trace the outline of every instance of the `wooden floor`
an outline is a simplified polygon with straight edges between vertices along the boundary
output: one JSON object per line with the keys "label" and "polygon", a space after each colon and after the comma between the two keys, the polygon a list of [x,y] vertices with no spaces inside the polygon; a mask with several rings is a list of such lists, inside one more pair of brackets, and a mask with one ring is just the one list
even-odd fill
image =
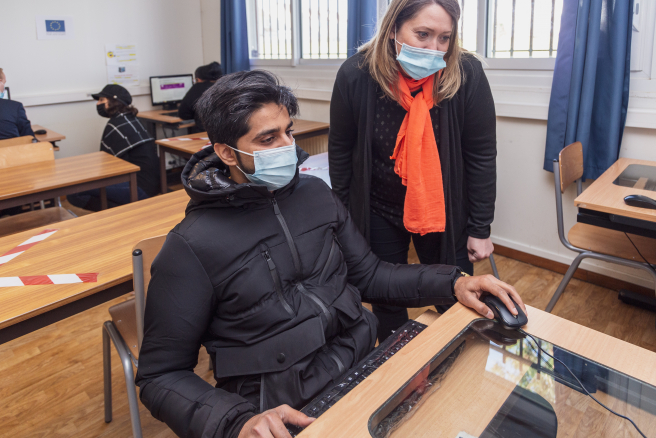
{"label": "wooden floor", "polygon": [[[114,349],[112,358],[114,407],[114,421],[105,425],[103,418],[103,395],[101,325],[108,317],[107,307],[126,299],[122,297],[0,346],[0,437],[128,437],[132,434],[121,367]],[[617,292],[577,280],[573,280],[554,309],[554,314],[650,350],[656,352],[656,314],[624,304],[617,299]],[[496,260],[502,279],[514,285],[526,303],[544,309],[561,279],[562,275],[496,255]],[[175,437],[164,424],[154,420],[142,405],[141,418],[145,437]],[[208,381],[213,381],[205,352],[199,354],[199,364],[195,371]],[[475,265],[476,274],[491,273],[488,261]],[[411,316],[420,315],[421,309],[412,309]]]}

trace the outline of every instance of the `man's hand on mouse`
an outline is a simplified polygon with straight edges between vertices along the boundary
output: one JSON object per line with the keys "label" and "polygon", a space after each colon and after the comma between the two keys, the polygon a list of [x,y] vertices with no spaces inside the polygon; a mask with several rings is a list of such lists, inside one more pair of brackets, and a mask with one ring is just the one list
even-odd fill
{"label": "man's hand on mouse", "polygon": [[527,313],[524,303],[514,287],[503,282],[490,275],[484,275],[482,276],[464,276],[457,279],[454,288],[454,294],[459,302],[464,305],[473,309],[483,316],[493,320],[494,316],[493,313],[487,305],[480,301],[481,296],[487,293],[497,296],[509,310],[514,315],[519,314],[509,296],[521,307],[525,314]]}
{"label": "man's hand on mouse", "polygon": [[287,430],[285,423],[292,424],[301,427],[306,427],[313,422],[316,418],[309,417],[287,405],[282,405],[254,416],[246,422],[239,433],[238,438],[292,438]]}

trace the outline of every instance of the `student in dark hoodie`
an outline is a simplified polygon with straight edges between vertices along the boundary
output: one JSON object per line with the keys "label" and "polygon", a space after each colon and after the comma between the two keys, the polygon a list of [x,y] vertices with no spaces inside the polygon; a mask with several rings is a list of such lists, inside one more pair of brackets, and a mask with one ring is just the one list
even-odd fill
{"label": "student in dark hoodie", "polygon": [[[97,101],[96,110],[101,117],[109,118],[101,140],[100,150],[139,166],[140,170],[137,174],[138,199],[142,200],[158,194],[160,190],[159,174],[159,160],[154,140],[136,117],[138,110],[131,105],[132,98],[128,90],[119,85],[109,84],[99,93],[91,95]],[[99,188],[66,196],[70,203],[78,207],[98,212],[101,208]],[[109,207],[130,203],[130,193],[129,182],[108,186],[106,190]]]}
{"label": "student in dark hoodie", "polygon": [[196,69],[195,76],[196,82],[187,93],[180,104],[178,111],[179,117],[184,120],[195,119],[196,131],[200,132],[205,130],[200,119],[197,115],[196,111],[194,107],[199,98],[223,75],[222,66],[217,62],[213,62],[207,65],[201,66]]}
{"label": "student in dark hoodie", "polygon": [[[273,74],[257,70],[225,75],[196,104],[213,145],[193,155],[182,173],[183,185],[191,199],[182,222],[171,231],[152,266],[145,313],[144,333],[136,379],[142,401],[156,419],[163,421],[179,436],[225,438],[290,437],[283,423],[305,427],[314,420],[297,411],[371,351],[376,343],[376,317],[362,306],[361,301],[415,307],[460,302],[490,319],[494,315],[480,300],[481,294],[494,293],[515,313],[510,296],[523,308],[523,304],[514,288],[490,276],[468,277],[455,265],[395,265],[383,262],[374,255],[341,201],[321,179],[299,174],[297,166],[309,156],[294,144],[292,119],[298,112],[298,102],[289,88],[280,85]],[[216,385],[209,384],[193,372],[202,344],[212,359]]]}

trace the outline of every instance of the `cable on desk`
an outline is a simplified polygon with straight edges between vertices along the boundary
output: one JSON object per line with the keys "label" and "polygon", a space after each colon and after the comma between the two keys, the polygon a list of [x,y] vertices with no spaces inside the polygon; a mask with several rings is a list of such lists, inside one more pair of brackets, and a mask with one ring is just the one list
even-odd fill
{"label": "cable on desk", "polygon": [[589,392],[578,378],[564,362],[548,353],[532,335],[528,333],[523,330],[518,330],[523,334],[531,338],[536,344],[539,349],[548,356],[557,361],[565,367],[568,371],[576,380],[585,393],[590,397],[597,403],[610,412],[615,415],[621,418],[628,420],[635,428],[638,432],[643,438],[647,438],[645,434],[643,433],[632,419],[626,416],[620,414],[611,409],[605,405],[597,399]]}

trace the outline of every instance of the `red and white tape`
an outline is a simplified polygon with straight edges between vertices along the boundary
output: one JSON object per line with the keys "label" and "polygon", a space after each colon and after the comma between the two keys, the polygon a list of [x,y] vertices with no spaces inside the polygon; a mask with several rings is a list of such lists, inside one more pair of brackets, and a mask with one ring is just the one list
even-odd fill
{"label": "red and white tape", "polygon": [[8,262],[14,258],[18,256],[24,252],[28,249],[39,243],[52,235],[58,230],[54,229],[45,229],[40,233],[32,237],[19,245],[8,252],[0,256],[0,266]]}
{"label": "red and white tape", "polygon": [[[87,283],[97,282],[98,273],[81,273],[79,274],[59,274],[47,275],[25,276],[0,277],[0,287],[9,287],[35,285],[43,285],[64,284]],[[40,233],[32,237],[1,256],[0,257],[0,266],[10,261],[35,245],[41,242],[52,235],[59,230],[53,229],[45,229]]]}
{"label": "red and white tape", "polygon": [[36,285],[51,285],[83,283],[93,283],[97,282],[98,273],[83,273],[79,274],[63,274],[47,275],[27,276],[5,277],[0,277],[0,287],[10,287]]}

